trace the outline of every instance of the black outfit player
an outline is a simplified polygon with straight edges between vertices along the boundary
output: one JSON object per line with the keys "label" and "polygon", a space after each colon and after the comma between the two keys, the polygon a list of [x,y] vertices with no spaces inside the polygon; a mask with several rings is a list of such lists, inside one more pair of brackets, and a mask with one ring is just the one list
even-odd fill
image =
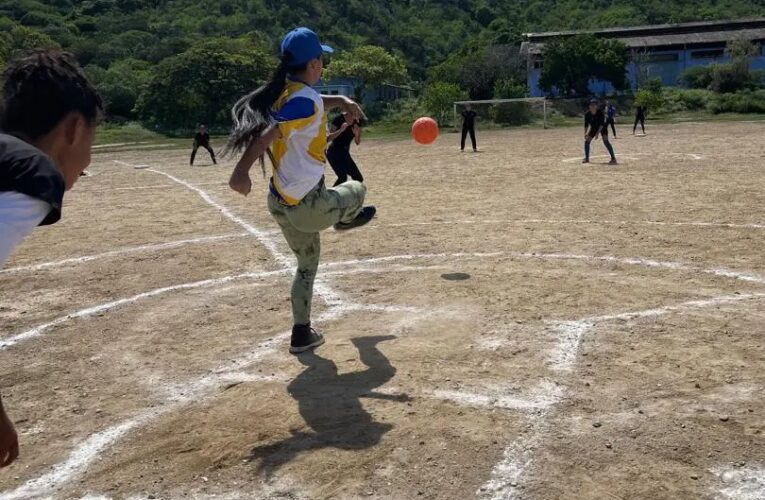
{"label": "black outfit player", "polygon": [[475,119],[478,114],[469,107],[461,112],[463,119],[461,138],[461,150],[464,151],[467,135],[469,134],[474,152],[477,151],[476,137],[475,132]]}
{"label": "black outfit player", "polygon": [[590,147],[591,141],[600,135],[603,141],[604,145],[608,151],[611,157],[609,164],[616,166],[617,162],[613,148],[608,139],[608,121],[603,111],[599,109],[597,101],[591,101],[588,110],[585,114],[584,120],[585,132],[585,142],[584,147],[585,157],[582,163],[589,163]]}
{"label": "black outfit player", "polygon": [[348,123],[345,113],[336,117],[332,122],[332,135],[343,129],[344,124],[346,128],[336,136],[335,136],[327,150],[327,159],[330,165],[337,176],[337,180],[333,186],[337,186],[347,181],[349,177],[353,180],[363,182],[363,177],[358,167],[350,154],[351,145],[355,140],[358,145],[361,139],[357,135],[360,124],[358,120]]}
{"label": "black outfit player", "polygon": [[645,135],[645,121],[647,110],[646,106],[637,106],[636,108],[635,121],[633,127],[633,135],[635,134],[638,123],[640,123],[643,134]]}
{"label": "black outfit player", "polygon": [[194,138],[193,148],[191,154],[190,165],[193,166],[196,154],[199,147],[206,149],[209,153],[213,162],[213,164],[217,164],[214,151],[210,145],[210,137],[208,132],[206,126],[202,125],[199,129]]}

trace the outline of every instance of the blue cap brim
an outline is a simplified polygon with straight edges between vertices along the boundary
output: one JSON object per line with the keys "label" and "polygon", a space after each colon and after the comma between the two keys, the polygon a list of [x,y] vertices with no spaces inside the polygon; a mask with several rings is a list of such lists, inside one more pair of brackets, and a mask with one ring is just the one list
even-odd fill
{"label": "blue cap brim", "polygon": [[327,45],[321,45],[322,50],[326,53],[330,53],[330,54],[334,52],[334,49],[331,47]]}

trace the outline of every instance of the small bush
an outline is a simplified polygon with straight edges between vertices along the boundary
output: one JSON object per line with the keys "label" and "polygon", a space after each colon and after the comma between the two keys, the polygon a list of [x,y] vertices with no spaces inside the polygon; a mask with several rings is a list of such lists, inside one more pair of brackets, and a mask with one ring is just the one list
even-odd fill
{"label": "small bush", "polygon": [[515,102],[511,103],[502,103],[493,107],[490,113],[490,118],[495,122],[502,125],[509,125],[516,126],[529,124],[532,120],[532,114],[530,105],[525,102]]}
{"label": "small bush", "polygon": [[758,91],[746,91],[730,94],[720,94],[715,96],[709,104],[709,110],[715,114],[732,112],[733,113],[765,113],[765,90]]}
{"label": "small bush", "polygon": [[685,71],[681,76],[682,83],[687,87],[691,89],[708,89],[712,82],[712,77],[711,66],[696,66]]}

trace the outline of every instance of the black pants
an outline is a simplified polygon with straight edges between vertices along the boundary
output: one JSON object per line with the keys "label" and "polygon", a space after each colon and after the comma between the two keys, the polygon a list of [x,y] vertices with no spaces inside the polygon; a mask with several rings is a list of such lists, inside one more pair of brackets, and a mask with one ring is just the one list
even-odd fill
{"label": "black pants", "polygon": [[472,144],[473,149],[476,150],[477,148],[476,141],[475,130],[473,126],[463,126],[462,130],[461,141],[461,149],[464,150],[466,141],[466,138],[469,133]]}
{"label": "black pants", "polygon": [[334,185],[334,187],[347,181],[349,176],[354,181],[363,182],[363,177],[355,162],[351,156],[349,150],[344,148],[334,148],[330,146],[327,152],[327,160],[338,178]]}
{"label": "black pants", "polygon": [[633,134],[635,133],[638,123],[640,123],[643,134],[645,134],[645,125],[644,127],[645,121],[645,117],[640,116],[636,116],[633,128]]}
{"label": "black pants", "polygon": [[616,137],[615,122],[614,118],[608,118],[607,121],[606,126],[610,125],[611,128],[613,132],[614,137]]}
{"label": "black pants", "polygon": [[212,159],[213,164],[217,164],[214,151],[209,144],[201,144],[199,145],[195,144],[192,151],[191,155],[190,164],[193,165],[197,151],[199,147],[205,148],[209,153]]}

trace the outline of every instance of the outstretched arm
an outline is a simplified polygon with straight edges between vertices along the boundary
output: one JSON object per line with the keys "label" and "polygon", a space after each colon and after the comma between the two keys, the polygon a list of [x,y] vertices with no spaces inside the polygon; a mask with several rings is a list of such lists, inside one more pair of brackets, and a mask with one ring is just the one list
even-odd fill
{"label": "outstretched arm", "polygon": [[229,181],[229,185],[233,190],[246,196],[251,190],[251,180],[249,176],[249,171],[255,161],[264,156],[270,146],[280,134],[279,128],[275,125],[271,125],[259,136],[251,142],[238,162]]}
{"label": "outstretched arm", "polygon": [[361,120],[367,118],[360,105],[346,96],[338,95],[321,95],[325,109],[339,108],[348,113],[356,120]]}
{"label": "outstretched arm", "polygon": [[18,437],[13,425],[9,418],[6,414],[3,407],[1,396],[0,399],[0,469],[9,465],[19,456],[19,450]]}
{"label": "outstretched arm", "polygon": [[333,130],[329,133],[327,137],[328,141],[332,141],[340,135],[347,129],[348,125],[349,124],[345,123],[340,127],[338,128],[333,126],[332,128]]}

